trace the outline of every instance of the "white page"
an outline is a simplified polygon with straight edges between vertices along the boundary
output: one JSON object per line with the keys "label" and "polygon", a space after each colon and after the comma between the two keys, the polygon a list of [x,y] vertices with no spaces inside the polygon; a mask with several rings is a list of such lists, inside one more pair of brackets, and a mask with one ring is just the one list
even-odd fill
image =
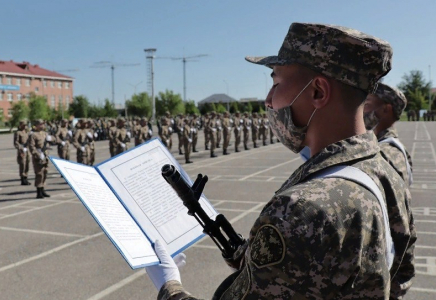
{"label": "white page", "polygon": [[[137,222],[152,242],[158,239],[165,243],[169,252],[173,256],[204,236],[203,229],[193,217],[187,214],[187,209],[176,193],[161,175],[161,169],[164,164],[173,164],[185,178],[190,181],[190,179],[164,145],[157,138],[141,145],[96,166],[98,170]],[[215,219],[217,213],[207,199],[203,195],[200,199],[200,204],[211,219]]]}
{"label": "white page", "polygon": [[159,261],[149,241],[142,231],[98,173],[93,167],[83,165],[60,159],[51,158],[53,163],[63,176],[85,206],[94,218],[133,269],[156,263]]}

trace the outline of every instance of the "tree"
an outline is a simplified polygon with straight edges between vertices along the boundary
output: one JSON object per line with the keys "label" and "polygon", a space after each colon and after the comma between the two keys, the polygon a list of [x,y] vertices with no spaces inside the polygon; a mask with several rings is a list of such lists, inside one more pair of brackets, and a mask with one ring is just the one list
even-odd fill
{"label": "tree", "polygon": [[103,108],[100,106],[98,106],[94,104],[92,105],[90,105],[88,109],[87,117],[92,118],[96,118],[104,116]]}
{"label": "tree", "polygon": [[14,127],[18,126],[20,120],[28,118],[30,110],[28,105],[22,100],[20,100],[20,101],[13,104],[12,111],[12,116],[9,121],[9,124],[11,129]]}
{"label": "tree", "polygon": [[39,96],[32,94],[34,95],[31,95],[28,103],[29,109],[29,119],[32,121],[37,119],[50,120],[51,120],[51,110],[47,103],[47,99],[45,97]]}
{"label": "tree", "polygon": [[156,104],[156,114],[162,116],[163,114],[164,116],[166,111],[169,111],[172,115],[183,114],[185,113],[185,107],[182,98],[180,94],[174,94],[173,91],[166,90],[165,92],[159,92],[158,96],[155,100]]}
{"label": "tree", "polygon": [[221,103],[218,103],[216,106],[216,112],[219,113],[224,113],[226,111],[226,107]]}
{"label": "tree", "polygon": [[425,108],[429,101],[428,97],[431,85],[431,82],[426,82],[422,72],[418,70],[412,70],[409,74],[405,74],[402,78],[404,80],[397,86],[405,95],[408,101],[408,106],[407,104],[406,110],[417,110]]}
{"label": "tree", "polygon": [[201,105],[199,109],[200,109],[201,114],[203,114],[203,115],[207,113],[212,111],[216,111],[216,107],[214,103],[208,103]]}
{"label": "tree", "polygon": [[105,101],[105,103],[102,110],[103,114],[103,118],[104,117],[114,118],[118,116],[118,113],[113,104],[106,98]]}
{"label": "tree", "polygon": [[133,116],[145,117],[150,118],[152,113],[152,100],[148,93],[144,92],[142,93],[133,95],[131,100],[128,100],[126,103],[128,115]]}
{"label": "tree", "polygon": [[72,115],[77,118],[84,118],[88,117],[88,111],[90,107],[90,105],[89,101],[86,96],[80,95],[75,97],[74,97],[73,101],[70,105],[69,110],[70,115]]}
{"label": "tree", "polygon": [[196,105],[194,100],[190,100],[186,102],[185,103],[185,113],[188,114],[199,114],[200,112]]}

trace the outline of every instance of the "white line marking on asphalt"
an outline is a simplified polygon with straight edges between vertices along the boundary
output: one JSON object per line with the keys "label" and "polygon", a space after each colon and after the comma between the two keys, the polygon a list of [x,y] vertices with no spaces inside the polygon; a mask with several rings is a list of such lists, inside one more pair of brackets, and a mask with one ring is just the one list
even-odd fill
{"label": "white line marking on asphalt", "polygon": [[419,139],[417,138],[418,132],[418,124],[420,123],[415,123],[415,131],[414,140],[415,140]]}
{"label": "white line marking on asphalt", "polygon": [[239,181],[243,181],[247,179],[255,176],[264,172],[266,172],[270,170],[274,169],[293,162],[297,160],[300,160],[300,157],[298,157],[293,159],[276,165],[269,168],[265,169],[261,171],[256,172],[252,174],[239,179]]}
{"label": "white line marking on asphalt", "polygon": [[7,218],[13,217],[19,215],[31,212],[38,210],[44,209],[50,207],[56,206],[67,202],[65,201],[61,202],[59,202],[44,206],[40,207],[36,207],[36,208],[23,211],[12,214],[7,215],[2,217],[0,217],[0,220]]}
{"label": "white line marking on asphalt", "polygon": [[14,231],[30,233],[44,234],[48,235],[52,235],[68,237],[81,237],[79,238],[85,237],[84,235],[72,234],[58,232],[44,231],[27,229],[23,229],[7,227],[0,227],[0,230],[10,231]]}
{"label": "white line marking on asphalt", "polygon": [[431,136],[430,135],[425,122],[421,123],[423,124],[424,130],[426,134],[427,138],[427,140],[431,140]]}
{"label": "white line marking on asphalt", "polygon": [[423,213],[423,215],[430,215],[430,208],[429,207],[425,207]]}
{"label": "white line marking on asphalt", "polygon": [[211,180],[215,180],[220,178],[221,177],[223,176],[221,175],[217,175],[219,176],[216,176],[212,178],[211,179]]}
{"label": "white line marking on asphalt", "polygon": [[416,219],[414,220],[416,224],[416,222],[423,223],[436,223],[436,221],[434,220],[418,220]]}
{"label": "white line marking on asphalt", "polygon": [[60,246],[37,255],[33,256],[23,260],[10,264],[0,268],[0,273],[5,271],[22,265],[33,261],[47,256],[60,251],[64,249],[77,244],[100,236],[105,234],[103,232],[99,232],[99,233],[93,235],[78,239],[69,243],[64,244]]}
{"label": "white line marking on asphalt", "polygon": [[265,181],[267,181],[267,182],[271,181],[275,179],[275,177],[271,177]]}
{"label": "white line marking on asphalt", "polygon": [[146,274],[145,269],[140,269],[142,270],[137,271],[133,274],[117,283],[100,292],[93,296],[87,299],[90,300],[100,300],[123,287],[124,286],[134,281],[138,278],[142,277]]}
{"label": "white line marking on asphalt", "polygon": [[436,275],[436,257],[426,256],[417,256],[415,257],[415,261],[416,273],[418,274],[434,276]]}
{"label": "white line marking on asphalt", "polygon": [[227,203],[234,203],[251,204],[258,204],[261,202],[251,201],[234,200],[230,200],[214,199],[209,199],[209,201],[220,201],[225,203],[229,202]]}
{"label": "white line marking on asphalt", "polygon": [[420,288],[415,287],[411,287],[410,289],[411,291],[422,292],[432,293],[436,293],[436,289]]}
{"label": "white line marking on asphalt", "polygon": [[412,161],[414,161],[415,157],[415,154],[416,142],[413,142],[413,144],[411,154]]}
{"label": "white line marking on asphalt", "polygon": [[417,231],[417,234],[430,235],[436,235],[436,232],[431,232]]}
{"label": "white line marking on asphalt", "polygon": [[244,217],[249,214],[255,211],[261,207],[262,207],[266,204],[264,203],[258,203],[260,204],[256,205],[250,209],[241,214],[230,220],[231,225],[232,224],[236,222]]}
{"label": "white line marking on asphalt", "polygon": [[436,250],[436,246],[430,246],[420,245],[416,245],[415,248],[420,249],[429,249]]}
{"label": "white line marking on asphalt", "polygon": [[[219,208],[220,211],[236,212],[244,212],[247,210],[243,209],[239,209],[223,208]],[[262,211],[258,210],[253,210],[251,211],[250,209],[250,213],[259,213]]]}
{"label": "white line marking on asphalt", "polygon": [[206,249],[219,250],[219,248],[215,245],[206,245],[196,244],[191,247],[193,248],[202,248]]}

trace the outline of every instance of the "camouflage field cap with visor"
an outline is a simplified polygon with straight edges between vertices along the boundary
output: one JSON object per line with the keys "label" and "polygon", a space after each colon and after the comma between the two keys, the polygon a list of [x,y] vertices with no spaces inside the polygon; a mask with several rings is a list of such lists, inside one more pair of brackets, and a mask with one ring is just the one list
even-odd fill
{"label": "camouflage field cap with visor", "polygon": [[387,74],[391,69],[392,49],[388,42],[366,34],[357,30],[335,25],[304,23],[292,23],[277,56],[259,57],[246,57],[246,61],[270,67],[277,65],[287,65],[297,63],[307,67],[322,74],[369,93],[373,93],[380,78]]}
{"label": "camouflage field cap with visor", "polygon": [[374,94],[376,96],[386,103],[391,104],[396,118],[399,119],[407,104],[407,100],[405,96],[401,91],[394,87],[392,87],[383,83],[378,83],[378,86]]}
{"label": "camouflage field cap with visor", "polygon": [[34,126],[39,126],[37,125],[45,124],[45,121],[41,119],[36,119],[34,122]]}

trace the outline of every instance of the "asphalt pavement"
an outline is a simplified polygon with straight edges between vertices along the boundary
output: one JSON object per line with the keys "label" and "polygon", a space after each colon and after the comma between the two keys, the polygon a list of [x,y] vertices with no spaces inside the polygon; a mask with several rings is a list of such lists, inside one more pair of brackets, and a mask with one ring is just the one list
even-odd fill
{"label": "asphalt pavement", "polygon": [[[35,200],[36,192],[34,186],[20,186],[15,150],[12,144],[12,135],[3,133],[0,137],[0,292],[0,299],[68,299],[75,300],[156,299],[157,292],[144,271],[131,269],[53,166],[50,164],[46,190],[52,197]],[[204,192],[215,208],[229,219],[237,231],[246,236],[262,208],[280,186],[302,162],[299,157],[278,143],[253,149],[250,142],[251,150],[234,153],[234,145],[229,147],[230,156],[223,156],[221,148],[217,150],[218,158],[209,158],[209,151],[204,151],[204,134],[200,131],[198,148],[201,152],[192,154],[193,164],[185,165],[184,156],[177,153],[177,136],[173,135],[173,154],[193,179],[199,172],[210,177]],[[436,204],[436,122],[400,122],[397,126],[401,139],[412,156],[414,180],[411,190],[413,198],[412,205],[418,233],[416,252],[417,277],[406,299],[436,299]],[[185,251],[188,264],[180,270],[184,287],[195,296],[210,299],[217,286],[231,272],[223,262],[219,251],[209,238],[205,238]],[[96,164],[109,158],[108,141],[98,141],[96,145]],[[33,169],[30,165],[29,180],[34,183]],[[75,150],[71,148],[71,158],[75,159]],[[50,154],[56,156],[55,146]]]}

